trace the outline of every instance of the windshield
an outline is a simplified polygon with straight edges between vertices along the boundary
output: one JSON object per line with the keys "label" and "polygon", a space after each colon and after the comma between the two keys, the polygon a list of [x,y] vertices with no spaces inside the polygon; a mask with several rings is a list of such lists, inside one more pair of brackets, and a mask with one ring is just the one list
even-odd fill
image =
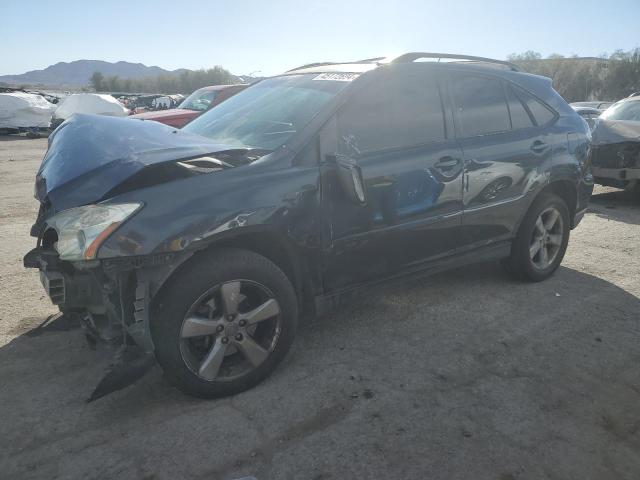
{"label": "windshield", "polygon": [[177,108],[199,111],[206,111],[215,97],[217,92],[212,90],[196,90],[181,103]]}
{"label": "windshield", "polygon": [[[274,150],[283,145],[295,134],[303,129],[318,112],[341,90],[350,82],[343,80],[335,80],[332,76],[325,74],[302,74],[269,78],[256,84],[225,101],[185,126],[184,130],[205,136],[219,143],[244,148],[257,148],[267,150]],[[350,79],[356,78],[352,75]]]}
{"label": "windshield", "polygon": [[602,113],[603,114],[599,117],[604,119],[613,120],[640,121],[640,101],[624,101],[615,104]]}

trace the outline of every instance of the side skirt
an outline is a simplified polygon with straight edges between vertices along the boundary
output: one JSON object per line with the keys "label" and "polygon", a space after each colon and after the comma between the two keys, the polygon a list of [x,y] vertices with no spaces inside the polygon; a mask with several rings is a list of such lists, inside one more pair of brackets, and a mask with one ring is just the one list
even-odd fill
{"label": "side skirt", "polygon": [[337,291],[315,297],[315,308],[316,316],[324,315],[336,309],[344,299],[364,293],[377,286],[408,282],[466,265],[500,259],[508,257],[511,252],[511,241],[507,240],[481,247],[459,254],[454,254],[445,258],[423,263],[392,276],[371,281]]}

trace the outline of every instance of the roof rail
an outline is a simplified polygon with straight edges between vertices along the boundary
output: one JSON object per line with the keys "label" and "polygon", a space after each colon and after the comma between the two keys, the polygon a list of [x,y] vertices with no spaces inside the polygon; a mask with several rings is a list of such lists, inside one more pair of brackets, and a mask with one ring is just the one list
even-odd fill
{"label": "roof rail", "polygon": [[321,66],[331,65],[348,64],[361,64],[372,63],[380,61],[385,59],[385,57],[375,57],[371,58],[353,61],[343,62],[322,62],[307,64],[289,70],[286,72],[292,72],[292,71]]}
{"label": "roof rail", "polygon": [[394,58],[390,63],[407,63],[412,62],[418,59],[425,58],[442,59],[448,59],[465,60],[474,62],[491,63],[508,67],[511,71],[519,71],[519,68],[514,64],[510,62],[483,57],[455,54],[436,53],[424,52],[409,52],[411,53],[406,53]]}
{"label": "roof rail", "polygon": [[627,98],[633,97],[640,96],[640,92],[634,92],[630,94]]}
{"label": "roof rail", "polygon": [[296,70],[300,70],[302,69],[316,67],[320,66],[333,65],[338,64],[335,62],[315,62],[317,63],[312,63],[303,65],[286,71],[285,73],[291,72]]}

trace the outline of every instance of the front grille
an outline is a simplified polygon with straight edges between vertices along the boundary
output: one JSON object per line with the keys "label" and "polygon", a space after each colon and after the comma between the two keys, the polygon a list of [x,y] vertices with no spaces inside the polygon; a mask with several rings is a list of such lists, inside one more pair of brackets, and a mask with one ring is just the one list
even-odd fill
{"label": "front grille", "polygon": [[54,305],[60,305],[65,303],[65,284],[63,275],[59,272],[45,271],[41,271],[40,274],[41,281],[46,291]]}
{"label": "front grille", "polygon": [[597,146],[594,150],[593,166],[601,168],[636,168],[640,167],[640,142],[625,142],[621,143]]}

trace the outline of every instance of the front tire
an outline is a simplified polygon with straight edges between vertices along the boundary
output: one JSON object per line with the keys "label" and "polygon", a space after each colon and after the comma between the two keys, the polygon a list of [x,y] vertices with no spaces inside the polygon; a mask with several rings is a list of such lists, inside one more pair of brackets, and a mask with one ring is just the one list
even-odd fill
{"label": "front tire", "polygon": [[570,219],[567,204],[558,196],[551,193],[542,193],[533,203],[524,218],[513,242],[511,255],[502,262],[506,270],[517,279],[534,282],[538,282],[548,278],[556,271],[563,259],[568,243],[570,231]]}
{"label": "front tire", "polygon": [[227,248],[211,252],[199,253],[187,267],[173,276],[159,294],[151,329],[157,359],[169,381],[186,394],[203,398],[213,398],[231,395],[247,390],[263,380],[276,368],[288,351],[295,336],[298,312],[295,292],[286,275],[269,259],[250,251]]}

